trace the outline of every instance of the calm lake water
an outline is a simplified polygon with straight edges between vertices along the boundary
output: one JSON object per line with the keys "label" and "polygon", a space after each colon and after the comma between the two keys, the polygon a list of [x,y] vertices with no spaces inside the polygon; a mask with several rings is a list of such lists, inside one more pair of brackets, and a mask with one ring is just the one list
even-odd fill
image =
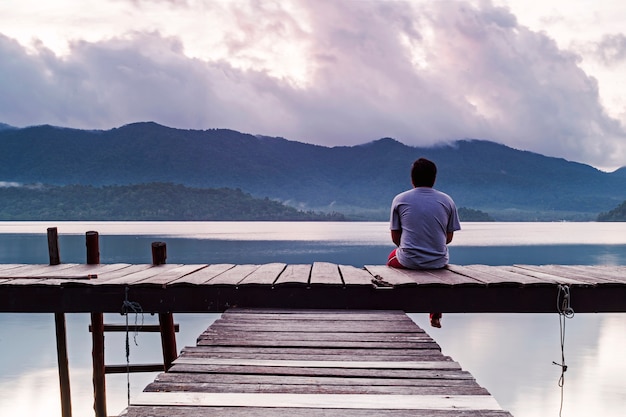
{"label": "calm lake water", "polygon": [[[320,261],[354,265],[383,264],[391,247],[387,223],[171,222],[0,222],[0,263],[48,263],[46,228],[58,226],[62,262],[85,263],[85,231],[95,230],[100,233],[101,262],[151,263],[151,241],[167,241],[168,263],[309,263]],[[561,398],[559,385],[560,368],[552,364],[561,360],[559,318],[555,314],[444,314],[442,330],[428,327],[426,314],[411,314],[412,318],[440,344],[444,353],[453,357],[496,397],[502,407],[517,417],[558,416]],[[463,223],[450,248],[451,262],[457,264],[553,264],[626,265],[626,223]],[[565,358],[568,369],[565,375],[563,416],[575,417],[584,416],[623,417],[626,404],[626,314],[577,314],[566,322]],[[60,417],[60,405],[53,314],[0,314],[0,415]],[[89,316],[85,314],[68,314],[67,319],[71,386],[74,417],[92,416],[91,341],[88,330]],[[195,345],[195,338],[219,316],[214,314],[179,314],[174,317],[181,327],[177,340],[178,348]],[[131,342],[131,364],[161,361],[159,336],[145,333],[137,336],[137,345]],[[118,414],[127,404],[127,375],[108,375],[107,380],[107,408],[109,416]],[[125,364],[124,334],[106,335],[106,363]],[[132,374],[130,378],[130,396],[137,395],[157,374]],[[124,317],[115,314],[105,316],[105,322],[123,322]],[[156,322],[155,317],[145,314],[144,323]],[[576,309],[576,293],[572,292],[572,308]]]}

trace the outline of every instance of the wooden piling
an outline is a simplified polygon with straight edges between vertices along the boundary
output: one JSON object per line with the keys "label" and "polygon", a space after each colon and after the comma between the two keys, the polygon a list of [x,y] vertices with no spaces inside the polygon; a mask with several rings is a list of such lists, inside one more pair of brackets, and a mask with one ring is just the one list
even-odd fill
{"label": "wooden piling", "polygon": [[48,248],[49,254],[49,261],[50,265],[58,265],[61,263],[60,256],[58,240],[58,231],[56,227],[51,227],[47,229]]}
{"label": "wooden piling", "polygon": [[[92,342],[93,379],[94,397],[94,408],[96,417],[106,417],[106,393],[104,345],[104,320],[102,312],[93,312],[91,316]],[[87,264],[91,265],[100,263],[99,245],[99,234],[95,231],[88,231],[86,234]]]}
{"label": "wooden piling", "polygon": [[175,332],[175,327],[172,312],[168,312],[166,313],[159,313],[159,321],[161,332],[161,338],[163,357],[164,370],[166,371],[171,367],[173,362],[177,357],[177,352]]}
{"label": "wooden piling", "polygon": [[[55,327],[58,367],[62,417],[71,417],[71,396],[69,370],[67,347],[66,322],[64,313],[58,312],[55,315]],[[49,227],[47,231],[48,248],[50,265],[57,265],[61,264],[58,240],[58,231],[56,227]]]}
{"label": "wooden piling", "polygon": [[71,398],[70,383],[67,347],[66,326],[64,313],[55,313],[55,326],[56,332],[57,354],[59,373],[62,417],[72,417],[71,404]]}
{"label": "wooden piling", "polygon": [[[166,312],[164,313],[159,313],[159,319],[161,335],[164,369],[166,371],[171,367],[172,363],[177,357],[177,353],[175,333],[175,327],[172,312]],[[162,265],[166,263],[167,253],[166,242],[152,242],[152,253],[153,265]]]}
{"label": "wooden piling", "polygon": [[166,263],[167,253],[166,246],[166,242],[152,242],[152,253],[153,265],[161,265]]}
{"label": "wooden piling", "polygon": [[105,366],[104,355],[104,325],[102,313],[91,313],[92,343],[93,376],[94,398],[94,409],[96,417],[107,417],[106,406]]}
{"label": "wooden piling", "polygon": [[86,234],[86,246],[87,250],[86,254],[87,258],[87,264],[100,264],[99,241],[99,235],[97,231],[87,231]]}

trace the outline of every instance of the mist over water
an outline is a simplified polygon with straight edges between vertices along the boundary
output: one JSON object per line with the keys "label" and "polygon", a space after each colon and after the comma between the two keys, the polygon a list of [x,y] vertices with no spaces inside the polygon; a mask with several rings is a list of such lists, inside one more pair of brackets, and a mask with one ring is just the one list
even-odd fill
{"label": "mist over water", "polygon": [[[85,263],[85,231],[95,230],[100,233],[101,263],[151,263],[151,241],[167,242],[168,263],[298,263],[327,262],[357,266],[383,264],[392,246],[387,223],[177,222],[57,222],[53,224],[37,222],[0,222],[0,263],[48,263],[46,227],[58,226],[61,258],[64,263]],[[489,390],[503,407],[517,417],[558,416],[561,391],[557,384],[561,369],[551,363],[561,359],[558,314],[550,314],[444,314],[442,329],[431,329],[424,314],[411,314],[412,318],[440,344],[444,354],[449,355],[477,378],[477,382]],[[626,265],[626,224],[606,223],[464,223],[450,247],[451,263],[500,265],[515,264],[557,264]],[[623,377],[626,373],[626,360],[623,356],[623,347],[626,343],[626,313],[614,314],[577,314],[566,323],[565,357],[568,368],[565,378],[563,415],[573,417],[600,415],[607,417],[623,416],[626,394]],[[0,314],[0,415],[61,416],[54,330],[53,314]],[[92,416],[91,345],[88,314],[67,314],[73,415]],[[182,327],[177,339],[178,349],[195,344],[195,338],[219,316],[215,314],[175,314],[175,320]],[[160,343],[157,335],[142,333],[137,338],[137,346],[131,341],[131,363],[161,361]],[[127,375],[107,375],[107,409],[109,415],[115,415],[125,408],[127,401]],[[124,334],[106,335],[106,363],[125,364]],[[130,374],[131,398],[153,380],[156,374]],[[122,322],[124,317],[114,314],[105,316],[105,322]],[[147,313],[143,318],[147,324],[157,319]],[[572,295],[572,308],[576,309],[576,291]]]}

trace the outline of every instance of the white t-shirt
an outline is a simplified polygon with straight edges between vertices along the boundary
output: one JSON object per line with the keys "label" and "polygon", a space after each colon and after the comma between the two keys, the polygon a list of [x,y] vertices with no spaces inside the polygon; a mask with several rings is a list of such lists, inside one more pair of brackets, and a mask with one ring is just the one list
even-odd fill
{"label": "white t-shirt", "polygon": [[397,259],[404,267],[414,269],[435,269],[444,267],[449,260],[446,238],[447,233],[461,230],[456,206],[451,197],[444,193],[429,187],[418,187],[399,194],[394,198],[391,207],[390,230],[402,230],[400,245],[396,253]]}

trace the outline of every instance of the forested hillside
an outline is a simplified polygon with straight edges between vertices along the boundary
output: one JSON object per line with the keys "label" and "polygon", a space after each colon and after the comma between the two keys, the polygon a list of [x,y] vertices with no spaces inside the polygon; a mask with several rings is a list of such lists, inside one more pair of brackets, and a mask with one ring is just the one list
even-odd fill
{"label": "forested hillside", "polygon": [[622,222],[626,221],[626,200],[622,204],[610,211],[605,213],[601,213],[596,220],[603,222]]}
{"label": "forested hillside", "polygon": [[250,220],[262,221],[269,220],[330,221],[345,220],[343,215],[336,213],[326,214],[300,211],[296,209],[268,199],[256,199],[240,190],[224,189],[197,189],[166,183],[153,183],[125,186],[106,186],[98,187],[81,185],[63,186],[7,187],[0,188],[0,220],[171,220],[221,221]]}
{"label": "forested hillside", "polygon": [[393,139],[385,138],[357,146],[343,147],[324,147],[277,138],[256,136],[223,129],[199,130],[172,129],[153,123],[137,123],[106,131],[91,131],[42,126],[19,129],[0,129],[0,182],[37,183],[60,185],[127,185],[158,182],[179,184],[197,188],[237,188],[258,198],[268,197],[304,211],[342,212],[355,219],[384,220],[388,217],[389,204],[395,194],[410,188],[409,168],[413,160],[422,156],[434,160],[440,169],[435,187],[453,196],[458,206],[486,212],[496,220],[595,220],[599,213],[609,211],[626,199],[626,176],[623,169],[613,173],[606,173],[586,165],[514,149],[491,142],[476,140],[462,140],[446,145],[422,148],[407,146]]}

